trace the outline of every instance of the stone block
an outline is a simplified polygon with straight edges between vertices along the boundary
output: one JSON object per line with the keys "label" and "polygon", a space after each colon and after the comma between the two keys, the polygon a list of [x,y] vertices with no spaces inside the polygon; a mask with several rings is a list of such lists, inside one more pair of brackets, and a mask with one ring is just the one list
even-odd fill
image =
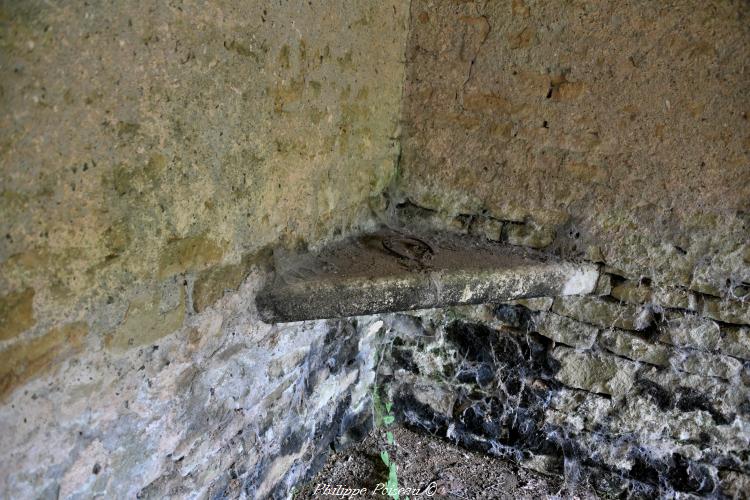
{"label": "stone block", "polygon": [[611,399],[595,394],[562,388],[554,392],[550,404],[556,414],[554,423],[560,425],[565,424],[579,430],[594,430],[597,425],[601,425],[612,409],[613,403]]}
{"label": "stone block", "polygon": [[650,301],[652,293],[651,287],[645,284],[634,281],[628,280],[613,287],[610,294],[611,296],[620,301],[632,304],[642,304]]}
{"label": "stone block", "polygon": [[314,254],[302,254],[291,260],[258,295],[257,304],[263,320],[271,322],[283,322],[433,308],[466,304],[501,303],[515,299],[591,293],[598,277],[597,266],[562,261],[536,251],[448,233],[410,234],[383,229],[377,232],[356,237],[337,243]]}
{"label": "stone block", "polygon": [[193,289],[193,306],[196,312],[201,312],[217,301],[222,298],[226,290],[236,290],[246,275],[245,266],[239,264],[233,265],[217,266],[206,270],[200,273],[196,278]]}
{"label": "stone block", "polygon": [[595,341],[599,330],[591,325],[579,322],[566,317],[553,313],[548,313],[541,316],[536,322],[536,329],[538,333],[555,341],[575,348],[590,349]]}
{"label": "stone block", "polygon": [[558,314],[604,328],[614,327],[629,330],[638,330],[636,320],[641,309],[631,305],[614,303],[594,297],[582,296],[557,297],[551,310]]}
{"label": "stone block", "polygon": [[750,325],[750,302],[744,302],[728,300],[710,297],[706,297],[703,301],[702,314],[711,318],[722,322],[735,324]]}
{"label": "stone block", "polygon": [[461,234],[466,234],[469,230],[471,219],[471,217],[466,215],[459,215],[452,218],[447,221],[447,226],[448,230]]}
{"label": "stone block", "polygon": [[660,333],[658,337],[660,341],[681,347],[688,347],[710,351],[717,348],[720,338],[720,332],[719,325],[715,322],[707,318],[689,314],[671,313],[665,319],[659,326]]}
{"label": "stone block", "polygon": [[740,472],[729,470],[719,470],[719,477],[720,481],[719,486],[721,492],[729,498],[746,498],[746,497],[750,491],[750,474],[744,474]]}
{"label": "stone block", "polygon": [[719,343],[719,349],[722,353],[746,360],[750,360],[750,328],[744,327],[723,327],[721,330],[721,337]]}
{"label": "stone block", "polygon": [[608,329],[603,331],[599,339],[599,344],[606,349],[618,355],[637,361],[663,367],[668,367],[671,351],[667,346],[649,341],[626,331],[613,329]]}
{"label": "stone block", "polygon": [[220,261],[223,255],[223,249],[204,233],[168,241],[161,255],[159,265],[159,277],[162,278],[188,271],[197,271],[208,267]]}
{"label": "stone block", "polygon": [[611,275],[605,273],[601,273],[597,282],[597,284],[593,294],[599,296],[606,296],[611,294],[612,288],[612,280]]}
{"label": "stone block", "polygon": [[228,291],[235,291],[245,279],[251,270],[255,268],[270,270],[270,264],[274,254],[270,247],[264,247],[256,251],[243,256],[238,264],[232,264],[212,267],[198,274],[194,283],[192,296],[194,310],[199,313],[216,302]]}
{"label": "stone block", "polygon": [[553,242],[555,235],[554,229],[548,227],[539,225],[533,222],[528,222],[524,224],[507,224],[505,227],[505,234],[506,240],[509,244],[514,245],[526,246],[533,248],[544,248],[548,246]]}
{"label": "stone block", "polygon": [[585,256],[587,260],[598,263],[605,263],[605,258],[602,251],[600,246],[596,245],[589,245],[586,250]]}
{"label": "stone block", "polygon": [[543,455],[530,453],[528,457],[523,459],[520,463],[522,467],[534,471],[544,474],[553,475],[559,474],[561,457],[553,455]]}
{"label": "stone block", "polygon": [[502,237],[503,222],[495,219],[484,217],[473,219],[470,228],[470,234],[483,237],[491,241],[500,241]]}
{"label": "stone block", "polygon": [[695,293],[683,288],[664,286],[656,286],[653,288],[652,299],[653,303],[657,304],[665,308],[686,309],[686,310],[697,311],[699,307],[698,299]]}
{"label": "stone block", "polygon": [[550,310],[554,301],[553,297],[538,297],[536,298],[520,299],[512,301],[507,304],[514,305],[519,305],[524,307],[532,311],[538,311],[542,312]]}
{"label": "stone block", "polygon": [[697,409],[686,411],[678,409],[662,409],[649,398],[638,395],[628,397],[624,404],[617,411],[612,414],[611,428],[619,433],[628,433],[637,437],[638,441],[644,444],[656,442],[666,443],[698,441],[704,435],[715,434],[716,424],[710,413]]}
{"label": "stone block", "polygon": [[618,398],[624,396],[632,386],[637,368],[637,364],[603,353],[580,352],[566,347],[556,347],[551,355],[561,363],[561,368],[555,377],[562,383],[570,387],[584,390],[595,393],[607,394]]}
{"label": "stone block", "polygon": [[726,379],[730,379],[739,374],[743,366],[742,362],[732,357],[699,351],[686,351],[680,356],[674,356],[671,363],[678,369],[689,373]]}
{"label": "stone block", "polygon": [[684,391],[699,395],[695,400],[701,402],[702,407],[709,406],[726,415],[737,413],[748,401],[747,391],[736,385],[720,378],[712,377],[705,374],[695,374],[683,371],[658,369],[654,367],[641,373],[641,377],[654,383],[663,388],[670,394],[674,394]]}

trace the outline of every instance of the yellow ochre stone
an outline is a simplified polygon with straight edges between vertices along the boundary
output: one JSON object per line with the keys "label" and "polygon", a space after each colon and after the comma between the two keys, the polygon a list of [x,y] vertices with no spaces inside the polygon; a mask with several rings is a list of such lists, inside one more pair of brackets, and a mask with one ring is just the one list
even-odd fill
{"label": "yellow ochre stone", "polygon": [[204,234],[203,234],[178,239],[170,240],[161,256],[159,266],[159,277],[165,277],[187,271],[200,270],[208,266],[221,260],[223,252],[222,248]]}
{"label": "yellow ochre stone", "polygon": [[196,279],[193,290],[193,305],[196,312],[201,312],[221,298],[226,290],[232,290],[236,289],[245,277],[245,268],[242,264],[235,265],[217,266],[206,270],[200,273]]}
{"label": "yellow ochre stone", "polygon": [[27,382],[38,375],[53,370],[63,359],[81,351],[84,339],[87,333],[87,325],[82,322],[75,322],[51,330],[42,336],[28,341],[16,344],[7,349],[0,354],[2,361],[0,365],[0,399],[4,398],[18,386]]}
{"label": "yellow ochre stone", "polygon": [[36,322],[34,318],[33,303],[35,292],[33,288],[28,288],[18,292],[13,292],[0,297],[0,340],[4,340],[11,339],[34,325]]}

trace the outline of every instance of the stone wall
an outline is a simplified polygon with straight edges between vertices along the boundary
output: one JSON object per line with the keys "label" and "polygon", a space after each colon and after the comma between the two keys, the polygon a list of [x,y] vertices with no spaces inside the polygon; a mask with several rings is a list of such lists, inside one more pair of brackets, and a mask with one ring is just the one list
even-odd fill
{"label": "stone wall", "polygon": [[437,310],[385,318],[390,345],[378,374],[378,386],[383,387],[400,418],[407,424],[492,455],[503,457],[546,474],[564,476],[569,485],[585,484],[606,495],[645,498],[686,495],[742,498],[750,486],[750,389],[750,317],[743,326],[720,323],[674,304],[647,325],[638,322],[652,307],[646,303],[650,288],[623,281],[600,297],[540,298],[505,304]]}
{"label": "stone wall", "polygon": [[[271,330],[256,318],[250,296],[265,276],[266,248],[310,246],[369,223],[371,199],[392,179],[399,151],[398,130],[408,12],[405,1],[263,2],[158,2],[4,2],[0,8],[0,222],[0,418],[3,422],[0,491],[5,497],[66,497],[162,495],[193,490],[215,494],[229,483],[251,495],[294,483],[320,453],[309,446],[326,446],[328,429],[335,435],[356,377],[349,370],[303,387],[293,385],[320,372],[327,328],[323,324]],[[299,418],[283,413],[296,404]],[[287,455],[290,462],[273,462],[274,457]]]}
{"label": "stone wall", "polygon": [[614,2],[513,0],[506,2],[412,1],[404,103],[404,133],[398,182],[391,193],[395,218],[450,227],[513,245],[524,245],[601,264],[603,273],[596,296],[536,300],[514,305],[494,305],[467,312],[440,311],[418,316],[411,329],[392,328],[400,346],[391,352],[392,373],[380,373],[405,421],[490,453],[505,456],[540,470],[565,475],[569,481],[587,481],[603,492],[619,496],[624,490],[635,496],[684,495],[743,497],[750,486],[748,457],[750,304],[750,86],[745,74],[750,55],[750,19],[745,1]]}
{"label": "stone wall", "polygon": [[[11,498],[90,498],[96,496],[139,498],[189,497],[208,498],[281,498],[322,464],[331,446],[338,446],[361,436],[371,425],[370,389],[374,376],[373,357],[382,321],[322,321],[272,327],[259,321],[253,300],[263,276],[254,271],[243,284],[201,313],[187,315],[176,331],[146,344],[120,347],[116,354],[105,350],[79,349],[67,360],[60,359],[63,350],[42,358],[33,347],[32,366],[56,361],[52,374],[30,380],[0,407],[0,417],[7,431],[0,438],[2,448],[0,490]],[[54,335],[74,335],[65,330]]]}
{"label": "stone wall", "polygon": [[[745,66],[750,57],[750,20],[742,0],[648,2],[420,1],[225,2],[170,1],[95,3],[7,2],[0,7],[0,321],[0,419],[3,423],[0,492],[10,497],[166,496],[281,496],[318,466],[329,444],[342,444],[368,427],[374,352],[384,353],[380,376],[405,420],[480,449],[613,492],[727,494],[747,491],[750,245],[750,87]],[[341,321],[269,326],[259,321],[253,297],[267,276],[271,250],[311,247],[370,225],[375,220],[425,223],[600,264],[603,278],[593,296]]]}
{"label": "stone wall", "polygon": [[[749,303],[735,298],[721,298],[674,284],[660,283],[649,275],[631,280],[603,264],[593,294],[565,297],[541,297],[502,304],[458,307],[383,317],[385,334],[377,383],[405,423],[477,450],[510,459],[534,470],[564,476],[570,483],[584,482],[605,495],[643,497],[691,495],[742,498],[750,487],[750,311]],[[470,234],[511,245],[542,247],[551,244],[549,234],[531,224],[496,220],[485,212],[452,216],[404,202],[392,208],[393,221],[422,228],[429,226]]]}
{"label": "stone wall", "polygon": [[417,205],[451,214],[483,214],[505,223],[512,235],[522,230],[518,224],[545,236],[535,243],[571,256],[582,256],[608,265],[632,280],[646,275],[656,282],[678,285],[720,297],[746,298],[750,281],[750,120],[750,83],[746,76],[750,50],[750,22],[746,1],[569,1],[561,3],[530,0],[491,2],[416,0],[412,2],[405,89],[403,155],[400,167],[400,195]]}

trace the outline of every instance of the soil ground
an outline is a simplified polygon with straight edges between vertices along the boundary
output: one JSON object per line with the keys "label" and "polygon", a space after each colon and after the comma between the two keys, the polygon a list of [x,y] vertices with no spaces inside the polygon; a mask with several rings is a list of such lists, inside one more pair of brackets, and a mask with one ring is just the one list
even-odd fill
{"label": "soil ground", "polygon": [[[546,476],[539,473],[521,468],[510,462],[463,449],[437,437],[419,434],[402,427],[393,427],[394,444],[389,446],[384,429],[377,429],[361,442],[340,452],[332,454],[323,469],[295,495],[295,499],[372,498],[388,498],[383,491],[388,478],[388,470],[380,456],[381,450],[387,450],[391,460],[397,464],[398,485],[402,493],[399,498],[471,499],[591,498],[596,498],[590,491],[570,490],[562,478]],[[346,495],[346,488],[360,491],[356,494]],[[325,494],[325,486],[330,487],[329,494]]]}

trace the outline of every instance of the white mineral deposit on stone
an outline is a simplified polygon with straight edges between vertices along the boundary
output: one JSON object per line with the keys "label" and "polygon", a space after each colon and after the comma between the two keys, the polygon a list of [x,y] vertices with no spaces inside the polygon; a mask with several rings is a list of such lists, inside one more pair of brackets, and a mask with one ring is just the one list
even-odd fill
{"label": "white mineral deposit on stone", "polygon": [[466,303],[470,301],[473,296],[473,292],[471,287],[468,284],[463,290],[460,299],[459,299],[461,303]]}
{"label": "white mineral deposit on stone", "polygon": [[599,274],[599,272],[595,269],[587,269],[579,271],[567,280],[563,286],[562,295],[574,295],[591,293],[595,289]]}

